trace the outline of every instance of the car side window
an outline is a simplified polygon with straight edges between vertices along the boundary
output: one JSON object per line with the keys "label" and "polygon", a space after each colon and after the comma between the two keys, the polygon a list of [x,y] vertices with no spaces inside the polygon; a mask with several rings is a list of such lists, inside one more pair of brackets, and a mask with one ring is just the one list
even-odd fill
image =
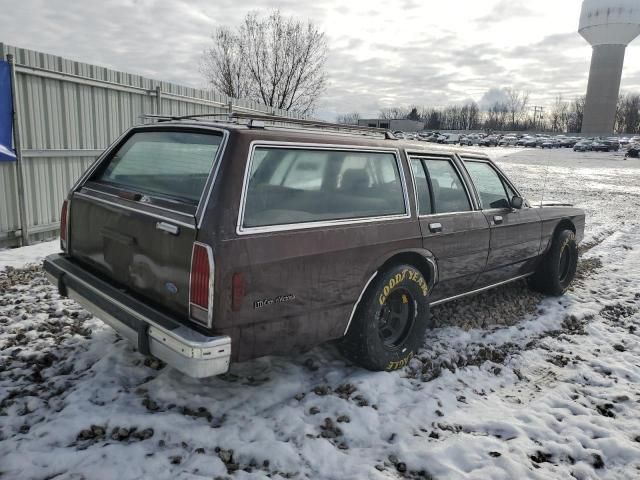
{"label": "car side window", "polygon": [[417,196],[418,206],[418,215],[427,215],[432,213],[431,197],[428,180],[424,168],[422,161],[417,159],[412,159],[411,164]]}
{"label": "car side window", "polygon": [[471,210],[471,205],[462,180],[453,165],[451,160],[443,159],[436,159],[424,158],[422,161],[429,179],[433,197],[433,206],[432,211],[437,214],[446,213],[462,212]]}
{"label": "car side window", "polygon": [[395,154],[385,152],[369,152],[292,148],[258,147],[254,151],[245,200],[243,227],[258,227],[295,224],[321,221],[363,218],[405,214],[404,192]]}
{"label": "car side window", "polygon": [[509,208],[511,204],[506,190],[504,184],[497,171],[486,162],[470,161],[466,160],[465,165],[480,197],[483,209],[498,208]]}

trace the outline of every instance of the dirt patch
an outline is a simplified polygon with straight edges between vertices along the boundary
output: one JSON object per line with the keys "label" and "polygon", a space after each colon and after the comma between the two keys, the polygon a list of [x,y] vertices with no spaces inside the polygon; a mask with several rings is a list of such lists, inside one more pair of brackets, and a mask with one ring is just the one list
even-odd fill
{"label": "dirt patch", "polygon": [[477,328],[485,328],[492,325],[514,325],[530,314],[535,313],[539,303],[545,296],[528,288],[526,281],[523,280],[474,295],[433,307],[431,310],[433,327],[456,326],[466,330]]}

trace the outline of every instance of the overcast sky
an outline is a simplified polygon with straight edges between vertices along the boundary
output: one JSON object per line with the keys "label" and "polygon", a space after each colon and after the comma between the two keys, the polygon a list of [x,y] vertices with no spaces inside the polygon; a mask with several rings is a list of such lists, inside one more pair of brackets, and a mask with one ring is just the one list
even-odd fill
{"label": "overcast sky", "polygon": [[[440,106],[469,99],[480,101],[495,97],[497,89],[510,86],[530,91],[533,104],[548,105],[558,95],[570,98],[585,93],[591,48],[577,33],[581,0],[389,0],[377,2],[370,0],[283,0],[279,1],[237,0],[80,0],[73,2],[58,0],[0,0],[0,41],[133,73],[194,86],[206,86],[198,70],[199,58],[210,42],[211,33],[220,25],[237,25],[249,10],[279,8],[284,14],[313,19],[327,35],[330,49],[328,65],[329,87],[316,113],[327,120],[338,114],[356,110],[365,116],[374,115],[383,107],[410,105]],[[640,40],[635,40],[627,50],[622,89],[640,92]]]}

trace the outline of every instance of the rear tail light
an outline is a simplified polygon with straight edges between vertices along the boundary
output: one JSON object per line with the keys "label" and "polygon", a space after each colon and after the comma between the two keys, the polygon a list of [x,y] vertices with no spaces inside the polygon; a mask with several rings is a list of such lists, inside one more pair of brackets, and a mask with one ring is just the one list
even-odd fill
{"label": "rear tail light", "polygon": [[69,202],[68,200],[64,200],[62,205],[60,225],[60,237],[61,249],[66,252],[67,250],[68,228],[68,218]]}
{"label": "rear tail light", "polygon": [[189,308],[190,318],[200,324],[210,327],[212,322],[213,302],[213,288],[214,272],[213,255],[210,247],[196,241],[193,246],[191,262],[190,285],[190,304]]}

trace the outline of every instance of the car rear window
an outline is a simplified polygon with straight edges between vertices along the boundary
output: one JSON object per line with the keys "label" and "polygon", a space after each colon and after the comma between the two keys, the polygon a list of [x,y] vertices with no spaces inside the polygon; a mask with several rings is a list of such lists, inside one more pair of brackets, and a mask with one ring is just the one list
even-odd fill
{"label": "car rear window", "polygon": [[404,194],[396,157],[393,153],[289,148],[256,147],[252,158],[246,195],[243,227],[260,227],[323,221],[405,214]]}
{"label": "car rear window", "polygon": [[163,131],[134,133],[113,155],[107,165],[98,171],[94,181],[106,183],[143,193],[180,199],[193,203],[198,203],[222,140],[222,134],[207,134],[187,132]]}

